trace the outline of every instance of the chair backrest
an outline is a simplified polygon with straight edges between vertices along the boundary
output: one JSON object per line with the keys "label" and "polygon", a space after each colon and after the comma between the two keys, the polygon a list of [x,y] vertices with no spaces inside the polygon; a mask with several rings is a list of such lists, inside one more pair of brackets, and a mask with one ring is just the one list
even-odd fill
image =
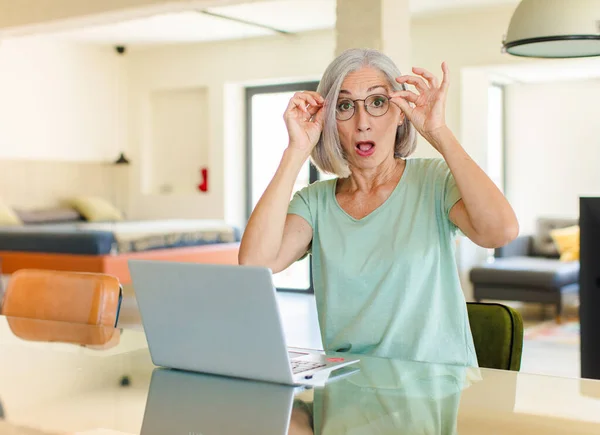
{"label": "chair backrest", "polygon": [[505,305],[493,303],[476,303],[468,302],[467,307],[469,319],[478,361],[480,367],[516,371],[520,370],[523,343],[523,324],[521,315],[515,310]]}
{"label": "chair backrest", "polygon": [[6,320],[11,331],[14,335],[22,340],[40,342],[53,342],[73,344],[96,350],[104,350],[114,347],[120,343],[121,330],[114,327],[110,327],[101,325],[92,325],[80,323],[71,323],[60,321],[56,321],[40,320],[27,318],[7,317]]}
{"label": "chair backrest", "polygon": [[16,272],[11,276],[4,295],[2,306],[2,314],[7,317],[34,319],[111,327],[116,327],[122,294],[122,288],[117,278],[106,274],[47,270],[23,269]]}

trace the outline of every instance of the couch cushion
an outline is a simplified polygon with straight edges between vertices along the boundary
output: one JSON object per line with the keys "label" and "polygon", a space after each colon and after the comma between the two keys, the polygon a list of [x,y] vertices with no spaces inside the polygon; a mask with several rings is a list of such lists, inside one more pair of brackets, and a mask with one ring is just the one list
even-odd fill
{"label": "couch cushion", "polygon": [[550,234],[552,230],[577,225],[578,221],[577,219],[557,218],[539,218],[537,221],[536,232],[533,237],[532,254],[536,256],[541,256],[555,258],[559,258],[559,252]]}
{"label": "couch cushion", "polygon": [[534,287],[542,289],[557,290],[566,285],[577,283],[579,279],[579,262],[563,262],[557,259],[526,257],[509,257],[497,259],[493,262],[473,268],[470,273],[471,282],[478,284],[503,285],[525,287]]}

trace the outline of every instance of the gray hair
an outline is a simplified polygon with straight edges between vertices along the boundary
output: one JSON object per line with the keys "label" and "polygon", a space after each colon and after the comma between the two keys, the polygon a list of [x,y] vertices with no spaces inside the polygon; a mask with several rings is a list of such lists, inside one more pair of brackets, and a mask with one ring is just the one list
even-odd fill
{"label": "gray hair", "polygon": [[[395,78],[403,74],[389,57],[379,51],[372,49],[348,49],[342,53],[327,67],[316,91],[326,99],[324,127],[318,142],[311,154],[311,160],[316,167],[323,172],[333,174],[343,178],[350,175],[350,170],[339,139],[335,114],[337,99],[343,82],[347,75],[364,67],[372,67],[382,72],[386,77],[391,87],[396,90],[406,90],[405,86],[396,82]],[[395,141],[394,158],[404,158],[413,153],[416,147],[416,131],[413,125],[406,119],[398,128]]]}

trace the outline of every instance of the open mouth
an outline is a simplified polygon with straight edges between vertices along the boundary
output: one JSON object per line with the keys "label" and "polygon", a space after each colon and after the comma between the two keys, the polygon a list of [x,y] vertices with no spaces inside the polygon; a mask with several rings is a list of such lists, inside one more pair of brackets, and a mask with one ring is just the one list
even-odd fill
{"label": "open mouth", "polygon": [[356,150],[359,155],[365,157],[369,156],[374,153],[375,147],[375,143],[371,141],[361,141],[356,144]]}

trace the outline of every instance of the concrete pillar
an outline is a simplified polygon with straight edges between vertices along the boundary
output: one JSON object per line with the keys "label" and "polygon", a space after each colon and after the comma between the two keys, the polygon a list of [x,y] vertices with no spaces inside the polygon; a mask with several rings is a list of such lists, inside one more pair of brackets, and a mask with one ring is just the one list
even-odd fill
{"label": "concrete pillar", "polygon": [[351,48],[373,48],[381,51],[388,55],[398,66],[404,74],[409,73],[411,66],[410,14],[409,7],[409,0],[337,0],[336,45],[336,56],[346,49]]}

